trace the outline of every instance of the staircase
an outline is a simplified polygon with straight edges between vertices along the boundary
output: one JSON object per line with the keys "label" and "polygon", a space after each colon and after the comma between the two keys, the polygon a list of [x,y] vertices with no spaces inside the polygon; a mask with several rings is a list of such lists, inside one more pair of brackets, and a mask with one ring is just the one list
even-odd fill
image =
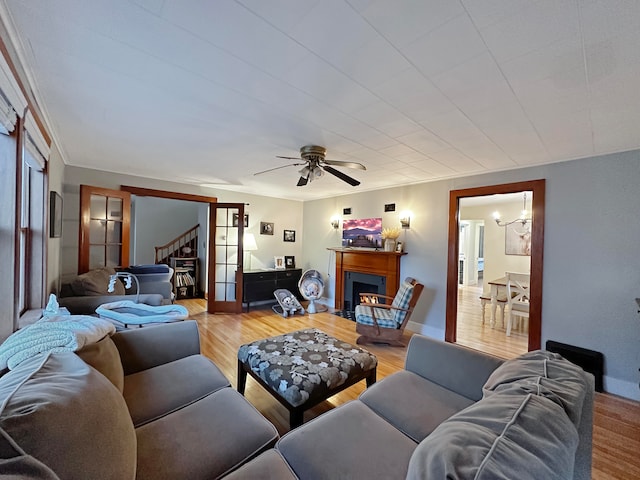
{"label": "staircase", "polygon": [[198,245],[198,236],[199,224],[198,224],[169,242],[165,245],[155,247],[155,264],[165,264],[170,265],[170,257],[197,257]]}

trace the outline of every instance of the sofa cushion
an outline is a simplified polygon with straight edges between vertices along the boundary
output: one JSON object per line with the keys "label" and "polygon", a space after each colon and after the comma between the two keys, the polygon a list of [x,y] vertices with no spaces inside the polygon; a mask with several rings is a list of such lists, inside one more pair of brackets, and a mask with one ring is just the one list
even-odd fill
{"label": "sofa cushion", "polygon": [[379,416],[363,403],[356,400],[345,404],[310,421],[286,434],[277,444],[278,449],[299,478],[308,478],[345,479],[362,478],[405,479],[409,460],[417,444]]}
{"label": "sofa cushion", "polygon": [[111,338],[108,336],[95,343],[87,345],[75,353],[84,361],[97,370],[113,383],[116,388],[123,393],[124,381],[124,373],[119,353]]}
{"label": "sofa cushion", "polygon": [[298,478],[293,472],[278,450],[270,449],[260,455],[225,477],[225,480],[244,480],[248,479],[255,480],[269,480],[273,479],[284,480],[290,479],[295,480]]}
{"label": "sofa cushion", "polygon": [[131,479],[135,477],[136,465],[136,440],[133,426],[123,397],[108,379],[89,366],[73,353],[42,354],[25,361],[0,379],[0,427],[13,439],[20,450],[40,461],[64,479]]}
{"label": "sofa cushion", "polygon": [[125,377],[123,394],[135,426],[138,427],[144,424],[185,406],[219,389],[230,386],[229,382],[215,364],[202,355],[192,355],[172,362],[154,367]]}
{"label": "sofa cushion", "polygon": [[138,441],[138,459],[137,480],[178,479],[196,480],[217,478],[233,470],[250,459],[273,446],[278,437],[276,429],[248,402],[236,391],[230,388],[223,388],[181,409],[136,429]]}
{"label": "sofa cushion", "polygon": [[383,379],[365,390],[360,396],[360,400],[379,415],[416,442],[420,442],[428,435],[441,423],[452,415],[475,402],[444,388],[414,373],[406,371],[400,371]]}
{"label": "sofa cushion", "polygon": [[458,479],[473,478],[477,480],[502,479],[571,479],[573,473],[574,457],[578,442],[577,431],[560,406],[547,398],[529,394],[525,395],[497,394],[480,401],[455,415],[443,423],[418,446],[411,458],[407,479],[437,478]]}
{"label": "sofa cushion", "polygon": [[61,480],[54,472],[41,462],[29,455],[26,455],[15,443],[6,432],[0,429],[0,479],[23,480]]}
{"label": "sofa cushion", "polygon": [[111,275],[115,274],[115,270],[110,267],[106,267],[89,271],[78,276],[71,282],[71,288],[74,296],[79,296],[106,295],[110,294],[117,295],[125,295],[125,287],[119,279],[116,279],[114,286],[114,292],[108,292],[109,283]]}
{"label": "sofa cushion", "polygon": [[530,393],[547,397],[562,407],[576,427],[581,417],[583,403],[588,384],[582,369],[555,353],[540,350],[536,350],[524,354],[514,359],[506,361],[491,374],[483,388],[484,398],[498,393],[513,390],[514,394]]}

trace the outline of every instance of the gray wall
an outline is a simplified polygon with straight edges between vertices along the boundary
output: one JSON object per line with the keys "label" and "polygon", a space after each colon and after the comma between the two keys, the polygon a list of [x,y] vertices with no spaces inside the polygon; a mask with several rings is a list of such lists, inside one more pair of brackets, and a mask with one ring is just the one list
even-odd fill
{"label": "gray wall", "polygon": [[[155,263],[155,247],[164,245],[199,224],[199,215],[200,203],[152,197],[142,197],[133,195],[132,200],[132,229],[130,251],[131,251],[130,262],[138,265]],[[206,236],[206,224],[199,231],[199,237]]]}
{"label": "gray wall", "polygon": [[[450,190],[536,179],[546,179],[546,207],[542,323],[542,343],[550,339],[599,351],[605,355],[605,389],[609,392],[640,400],[638,369],[640,365],[640,320],[634,299],[640,296],[640,257],[638,253],[640,198],[640,151],[634,151],[543,166],[349,195],[304,203],[304,266],[322,271],[329,279],[325,293],[331,306],[334,300],[335,257],[325,248],[339,245],[339,235],[329,224],[330,218],[346,207],[352,207],[352,218],[383,216],[383,227],[399,225],[398,212],[407,209],[413,212],[411,227],[403,238],[408,255],[402,258],[401,277],[413,276],[425,284],[425,291],[412,320],[411,329],[436,338],[444,339],[445,323],[448,232],[448,199]],[[396,203],[396,214],[384,214],[383,209],[385,203]]]}
{"label": "gray wall", "polygon": [[[49,238],[49,225],[46,225],[46,236],[48,240],[47,255],[47,281],[48,291],[58,291],[59,287],[58,280],[60,276],[61,264],[61,253],[62,237],[58,238]],[[63,191],[63,185],[64,165],[60,155],[55,145],[52,145],[48,165],[48,184],[50,191],[55,191],[63,197],[63,209],[65,201]],[[63,231],[64,229],[64,220],[63,222]]]}

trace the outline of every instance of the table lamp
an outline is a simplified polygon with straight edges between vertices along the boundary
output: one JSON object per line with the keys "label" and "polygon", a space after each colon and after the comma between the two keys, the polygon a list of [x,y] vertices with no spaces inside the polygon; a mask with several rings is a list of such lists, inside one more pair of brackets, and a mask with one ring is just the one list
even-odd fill
{"label": "table lamp", "polygon": [[252,251],[257,251],[258,249],[255,238],[254,234],[250,233],[244,233],[243,238],[243,246],[244,252],[249,252],[248,270],[251,270],[251,263]]}

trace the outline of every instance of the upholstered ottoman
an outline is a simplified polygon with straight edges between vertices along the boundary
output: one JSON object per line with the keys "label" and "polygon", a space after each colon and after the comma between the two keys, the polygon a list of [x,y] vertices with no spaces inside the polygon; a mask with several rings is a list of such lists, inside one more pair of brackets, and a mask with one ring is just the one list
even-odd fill
{"label": "upholstered ottoman", "polygon": [[366,378],[367,387],[376,382],[377,358],[368,351],[333,337],[317,329],[305,329],[259,340],[241,346],[238,352],[238,391],[244,394],[247,372],[283,405],[290,411],[290,425],[292,429],[302,424],[304,411],[320,403],[335,394]]}

